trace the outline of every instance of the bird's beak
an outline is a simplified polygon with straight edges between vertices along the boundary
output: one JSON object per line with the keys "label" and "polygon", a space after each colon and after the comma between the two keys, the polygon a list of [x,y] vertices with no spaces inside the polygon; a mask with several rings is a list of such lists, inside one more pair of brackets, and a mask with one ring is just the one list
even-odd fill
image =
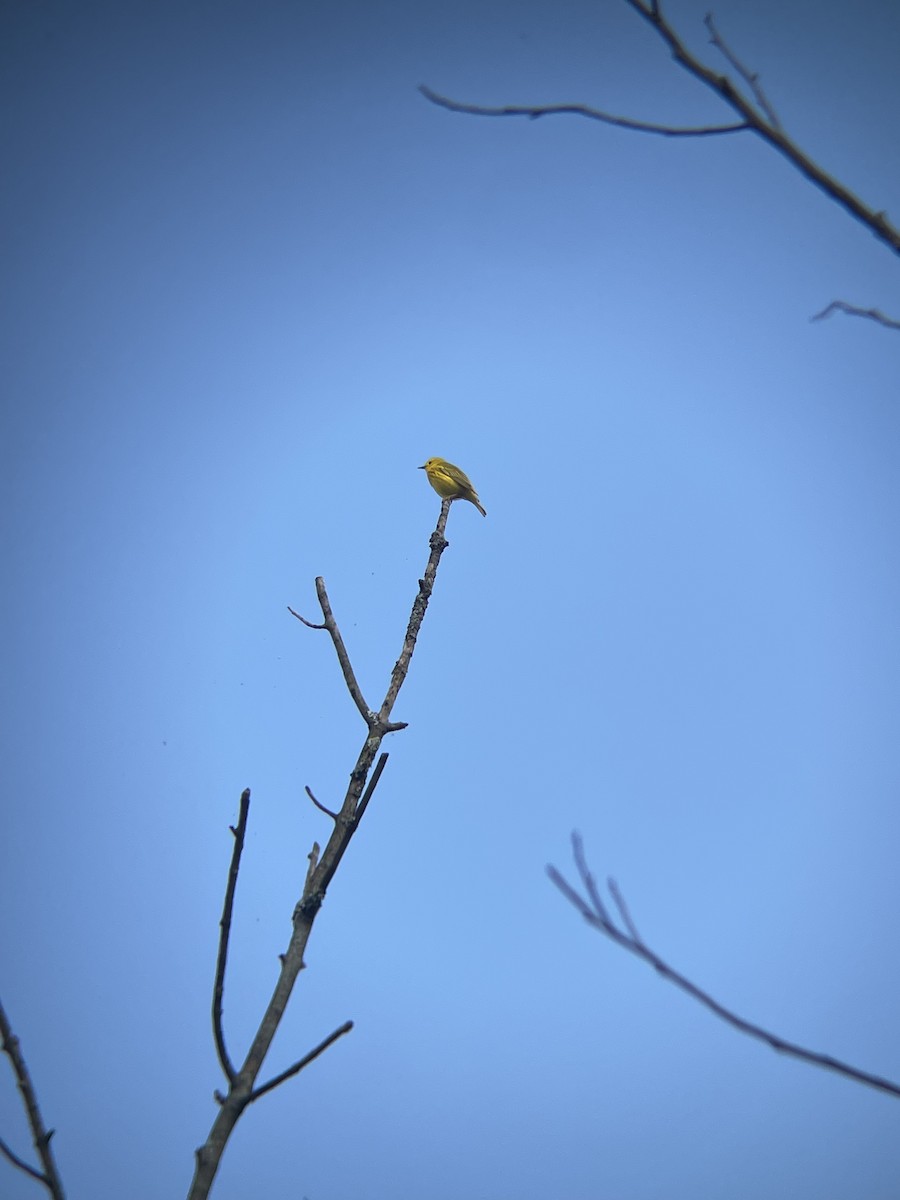
{"label": "bird's beak", "polygon": [[416,469],[425,469],[424,463],[423,465],[420,466]]}

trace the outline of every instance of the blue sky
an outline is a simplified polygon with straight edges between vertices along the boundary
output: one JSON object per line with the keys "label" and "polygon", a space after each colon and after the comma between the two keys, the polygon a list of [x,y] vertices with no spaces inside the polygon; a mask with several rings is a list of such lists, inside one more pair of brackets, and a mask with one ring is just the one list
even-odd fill
{"label": "blue sky", "polygon": [[[416,84],[480,103],[579,101],[645,119],[691,123],[725,116],[622,3],[64,4],[6,4],[0,17],[2,141],[4,601],[2,993],[32,1068],[69,1196],[183,1195],[221,1083],[208,1025],[217,930],[240,791],[254,794],[224,1004],[229,1045],[240,1058],[275,979],[312,842],[329,831],[302,791],[337,804],[365,732],[326,640],[289,617],[287,604],[315,619],[314,577],[323,575],[367,701],[381,702],[440,508],[417,465],[442,454],[470,473],[489,515],[454,505],[436,589],[396,716],[387,771],[328,896],[267,1072],[279,1071],[349,1017],[356,1029],[305,1073],[248,1112],[227,1151],[214,1195],[223,1200],[255,1194],[326,1200],[888,1199],[900,1169],[896,1102],[743,1040],[587,928],[545,879],[546,862],[569,868],[569,831],[580,829],[596,874],[616,876],[647,942],[727,1005],[791,1039],[900,1079],[897,958],[900,644],[898,336],[859,319],[808,320],[834,297],[899,314],[898,264],[875,239],[753,137],[676,144],[571,119],[496,122],[451,115],[424,102]],[[721,33],[758,71],[787,128],[814,157],[877,208],[900,212],[896,125],[900,12],[894,4],[719,3]],[[0,1087],[0,1135],[25,1151],[27,1135],[10,1073]],[[671,21],[708,61],[702,4],[669,0]],[[36,1187],[1,1164],[4,1196],[32,1197]]]}

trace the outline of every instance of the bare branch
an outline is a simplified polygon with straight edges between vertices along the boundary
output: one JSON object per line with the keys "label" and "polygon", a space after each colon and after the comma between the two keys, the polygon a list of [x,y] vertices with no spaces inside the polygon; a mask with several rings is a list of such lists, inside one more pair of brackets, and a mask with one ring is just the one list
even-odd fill
{"label": "bare branch", "polygon": [[360,800],[356,812],[356,820],[359,821],[362,817],[381,776],[389,757],[388,752],[383,752],[380,756],[365,791]]}
{"label": "bare branch", "polygon": [[742,118],[738,123],[691,128],[646,123],[612,115],[583,105],[513,106],[491,107],[468,104],[445,97],[422,85],[419,90],[430,101],[452,111],[481,116],[501,116],[522,115],[533,119],[545,115],[565,113],[587,117],[622,128],[674,137],[696,137],[750,130],[767,142],[818,188],[843,208],[896,254],[900,254],[900,230],[890,222],[884,212],[873,209],[811,159],[783,130],[773,109],[758,84],[758,77],[741,64],[722,40],[712,24],[708,26],[715,35],[714,42],[751,88],[752,98],[744,95],[728,76],[719,74],[691,53],[662,14],[660,5],[652,0],[625,0],[626,4],[650,25],[667,46],[677,63],[732,108]]}
{"label": "bare branch", "polygon": [[346,684],[353,700],[367,724],[371,725],[374,715],[366,703],[357,682],[341,635],[332,611],[325,587],[324,580],[317,576],[315,583],[318,598],[325,619],[324,623],[332,639]]}
{"label": "bare branch", "polygon": [[837,299],[832,302],[821,311],[813,315],[809,320],[814,321],[819,321],[827,318],[835,312],[841,312],[854,316],[870,319],[888,328],[895,330],[900,330],[900,320],[889,317],[876,308],[862,308]]}
{"label": "bare branch", "polygon": [[[194,1175],[188,1200],[207,1200],[229,1138],[247,1105],[303,1068],[350,1028],[349,1023],[337,1030],[306,1057],[259,1089],[254,1086],[304,963],[304,953],[316,917],[335,872],[362,817],[388,758],[384,753],[373,768],[385,735],[405,725],[390,720],[392,708],[405,680],[433,587],[440,558],[448,543],[443,537],[451,501],[443,500],[436,528],[429,539],[430,555],[416,595],[399,659],[393,669],[385,698],[377,714],[368,712],[355,681],[321,578],[316,581],[319,600],[349,688],[369,727],[338,814],[328,813],[335,823],[321,856],[317,844],[311,853],[302,895],[294,909],[292,934],[286,951],[281,957],[281,971],[246,1058],[224,1097],[218,1097],[220,1106],[205,1143],[196,1150]],[[307,787],[311,799],[318,804]]]}
{"label": "bare branch", "polygon": [[[571,884],[561,874],[555,866],[548,864],[546,868],[548,876],[554,884],[590,924],[596,925],[596,915],[590,906]],[[615,928],[610,924],[609,929]]]}
{"label": "bare branch", "polygon": [[7,1159],[11,1164],[41,1183],[45,1182],[44,1175],[38,1170],[19,1157],[8,1145],[8,1144],[0,1138],[0,1151]]}
{"label": "bare branch", "polygon": [[690,52],[671,26],[658,11],[644,6],[640,0],[624,0],[627,4],[647,22],[667,45],[677,63],[721,98],[745,120],[750,128],[778,151],[802,174],[871,231],[895,253],[900,254],[900,231],[888,221],[884,212],[874,210],[826,172],[807,155],[778,127],[759,115],[752,102],[745,97],[727,76],[719,75]]}
{"label": "bare branch", "polygon": [[548,866],[547,871],[551,880],[594,928],[653,967],[658,973],[699,1002],[728,1024],[751,1037],[765,1042],[775,1050],[810,1064],[832,1071],[869,1087],[900,1098],[900,1085],[882,1077],[860,1070],[829,1055],[811,1051],[784,1039],[742,1018],[721,1004],[662,959],[641,940],[618,888],[610,880],[610,889],[622,917],[625,929],[621,929],[611,921],[604,905],[595,903],[592,892],[593,879],[587,866],[581,839],[577,832],[572,834],[573,855],[587,898],[563,878],[555,867]]}
{"label": "bare branch", "polygon": [[332,1033],[310,1052],[287,1069],[251,1093],[248,1103],[252,1103],[284,1082],[297,1074],[312,1062],[341,1037],[353,1030],[353,1021],[347,1021]]}
{"label": "bare branch", "polygon": [[444,535],[452,500],[444,499],[441,504],[441,508],[436,527],[430,536],[429,543],[431,552],[425,570],[423,578],[419,580],[419,591],[414,601],[409,622],[400,655],[394,667],[386,695],[378,715],[378,720],[382,728],[387,728],[391,711],[407,674],[418,634],[429,602],[441,556],[448,545]]}
{"label": "bare branch", "polygon": [[713,15],[709,13],[704,17],[704,22],[710,34],[710,42],[716,47],[750,87],[758,105],[764,114],[770,125],[775,129],[781,129],[781,123],[774,109],[768,100],[759,82],[759,75],[745,67],[737,58],[721,37],[715,25]]}
{"label": "bare branch", "polygon": [[339,815],[326,807],[318,801],[308,786],[305,786],[305,791],[315,807],[330,817],[335,821],[339,820]]}
{"label": "bare branch", "polygon": [[327,628],[326,623],[313,623],[305,618],[288,605],[287,608],[290,613],[307,627],[316,630],[323,630]]}
{"label": "bare branch", "polygon": [[588,896],[593,912],[599,915],[606,925],[613,926],[610,917],[597,887],[596,882],[589,868],[584,854],[583,845],[580,835],[573,834],[573,852],[579,874]]}
{"label": "bare branch", "polygon": [[645,122],[615,115],[582,104],[564,104],[515,106],[511,105],[495,107],[477,105],[455,101],[434,91],[425,85],[419,85],[420,92],[433,103],[451,111],[473,115],[493,117],[523,116],[533,120],[550,115],[577,115],[631,131],[650,133],[668,137],[700,137],[734,133],[751,128],[746,122],[710,126],[682,127]]}
{"label": "bare branch", "polygon": [[637,944],[643,944],[623,896],[615,880],[610,876],[607,880],[607,886],[617,907],[623,923],[633,941]]}
{"label": "bare branch", "polygon": [[64,1192],[50,1144],[54,1131],[45,1127],[38,1103],[36,1093],[21,1048],[19,1040],[14,1034],[2,1004],[0,1004],[0,1048],[9,1058],[26,1113],[34,1146],[44,1171],[37,1171],[12,1151],[5,1142],[0,1142],[0,1149],[10,1163],[44,1185],[54,1200],[64,1200]]}
{"label": "bare branch", "polygon": [[249,811],[250,789],[245,789],[240,798],[238,827],[231,827],[234,843],[220,925],[220,934],[214,986],[212,1017],[215,1044],[220,1064],[229,1083],[234,1084],[237,1074],[226,1049],[223,1030],[223,1001],[224,983],[236,885],[245,837]]}

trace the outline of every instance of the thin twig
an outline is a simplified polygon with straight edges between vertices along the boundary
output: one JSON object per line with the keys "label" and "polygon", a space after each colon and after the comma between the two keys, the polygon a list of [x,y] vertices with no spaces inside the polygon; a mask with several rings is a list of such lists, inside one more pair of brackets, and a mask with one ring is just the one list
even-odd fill
{"label": "thin twig", "polygon": [[357,682],[341,635],[332,611],[325,587],[324,579],[318,577],[315,581],[316,590],[327,628],[332,638],[346,684],[353,700],[367,724],[371,724],[373,715],[362,695],[361,690]]}
{"label": "thin twig", "polygon": [[621,919],[633,941],[637,944],[644,944],[634,923],[627,905],[615,879],[609,877],[607,881],[607,887],[618,909]]}
{"label": "thin twig", "polygon": [[889,317],[876,308],[864,308],[839,300],[832,302],[821,311],[813,315],[809,320],[814,321],[819,321],[827,318],[835,312],[842,312],[849,315],[870,319],[888,328],[895,330],[900,330],[900,320]]}
{"label": "thin twig", "polygon": [[220,933],[215,976],[212,1015],[214,1038],[218,1058],[223,1071],[230,1084],[234,1084],[237,1074],[226,1048],[223,1029],[223,1003],[224,983],[236,885],[245,837],[249,812],[250,788],[244,790],[240,798],[238,823],[236,827],[231,827],[234,843],[220,925]]}
{"label": "thin twig", "polygon": [[310,1052],[287,1069],[266,1083],[255,1089],[250,1095],[248,1103],[252,1103],[290,1078],[296,1075],[318,1057],[336,1041],[353,1029],[353,1021],[347,1021],[332,1033]]}
{"label": "thin twig", "polygon": [[454,112],[491,117],[523,116],[535,120],[545,116],[564,115],[577,115],[619,128],[669,137],[702,137],[733,133],[750,128],[746,122],[709,126],[681,127],[641,121],[612,114],[581,104],[483,106],[455,101],[437,92],[425,85],[419,85],[419,91],[434,104]]}
{"label": "thin twig", "polygon": [[324,617],[324,624],[315,624],[305,619],[288,605],[288,611],[310,629],[326,629],[331,636],[348,690],[354,702],[367,724],[371,725],[375,717],[372,711],[366,703],[353,671],[352,666],[330,604],[325,586],[324,579],[317,577],[315,581],[317,595]]}
{"label": "thin twig", "polygon": [[0,1139],[0,1151],[7,1159],[11,1164],[38,1181],[44,1184],[45,1180],[44,1175],[38,1170],[19,1157],[3,1139]]}
{"label": "thin twig", "polygon": [[44,1125],[36,1094],[18,1038],[14,1034],[2,1004],[0,1004],[0,1048],[9,1058],[26,1113],[32,1137],[32,1141],[43,1168],[42,1173],[30,1166],[10,1149],[5,1142],[1,1143],[3,1152],[11,1163],[32,1177],[43,1183],[54,1200],[64,1200],[64,1192],[50,1143],[54,1132]]}
{"label": "thin twig", "polygon": [[290,613],[307,627],[316,630],[323,630],[327,628],[326,623],[314,623],[306,619],[289,605],[286,607]]}
{"label": "thin twig", "polygon": [[872,1088],[900,1098],[900,1084],[854,1067],[831,1056],[808,1050],[738,1016],[664,961],[640,939],[619,889],[610,881],[610,890],[622,916],[624,931],[611,921],[605,906],[596,904],[592,899],[593,879],[586,862],[582,841],[578,833],[572,833],[573,855],[584,892],[580,892],[567,881],[554,866],[548,866],[547,871],[550,878],[563,894],[592,926],[616,943],[651,965],[658,973],[699,1002],[728,1024],[751,1037],[766,1043],[775,1050],[813,1065],[830,1070]]}
{"label": "thin twig", "polygon": [[704,22],[710,34],[710,41],[720,52],[750,87],[759,106],[771,126],[775,129],[781,130],[781,122],[765,94],[759,81],[759,75],[745,67],[724,41],[716,28],[712,13],[707,13]]}
{"label": "thin twig", "polygon": [[601,896],[593,875],[590,870],[584,856],[582,843],[579,837],[578,842],[573,844],[578,870],[587,893],[593,912],[597,913],[606,925],[613,925]]}
{"label": "thin twig", "polygon": [[308,786],[305,786],[305,791],[315,807],[330,817],[335,821],[339,819],[338,814],[334,812],[319,802]]}
{"label": "thin twig", "polygon": [[357,822],[361,819],[376,787],[388,760],[389,756],[387,752],[382,752],[356,809],[356,818]]}

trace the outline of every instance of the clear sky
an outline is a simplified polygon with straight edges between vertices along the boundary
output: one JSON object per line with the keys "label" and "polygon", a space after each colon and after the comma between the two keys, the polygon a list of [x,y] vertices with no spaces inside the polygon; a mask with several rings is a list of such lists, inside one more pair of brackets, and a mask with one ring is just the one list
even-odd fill
{"label": "clear sky", "polygon": [[[621,0],[346,3],[14,3],[0,9],[2,114],[4,695],[0,990],[26,1051],[71,1199],[184,1195],[221,1085],[208,1024],[218,923],[240,790],[253,794],[225,1002],[228,1043],[240,1058],[275,979],[312,842],[329,832],[302,789],[336,805],[365,732],[325,635],[302,628],[286,607],[317,617],[313,578],[323,575],[367,700],[379,704],[398,651],[440,504],[417,465],[442,454],[470,473],[489,515],[455,504],[435,593],[395,718],[409,721],[318,920],[297,991],[264,1074],[279,1071],[349,1017],[356,1029],[297,1079],[251,1109],[227,1149],[215,1196],[328,1200],[890,1200],[900,1172],[897,1102],[744,1040],[587,927],[545,879],[545,863],[569,868],[569,831],[580,829],[596,874],[616,876],[647,942],[727,1005],[787,1037],[898,1079],[900,702],[900,336],[862,319],[808,320],[835,297],[900,314],[900,263],[874,238],[752,136],[676,144],[566,117],[535,122],[465,118],[427,104],[418,83],[478,103],[581,101],[651,121],[719,121],[724,108],[683,74]],[[890,0],[720,0],[717,22],[806,150],[874,206],[900,215],[900,7]],[[667,12],[691,46],[715,59],[701,22],[708,1],[670,0]],[[0,1137],[30,1151],[11,1074],[0,1074]],[[0,1162],[0,1192],[10,1200],[39,1195],[35,1185]]]}

